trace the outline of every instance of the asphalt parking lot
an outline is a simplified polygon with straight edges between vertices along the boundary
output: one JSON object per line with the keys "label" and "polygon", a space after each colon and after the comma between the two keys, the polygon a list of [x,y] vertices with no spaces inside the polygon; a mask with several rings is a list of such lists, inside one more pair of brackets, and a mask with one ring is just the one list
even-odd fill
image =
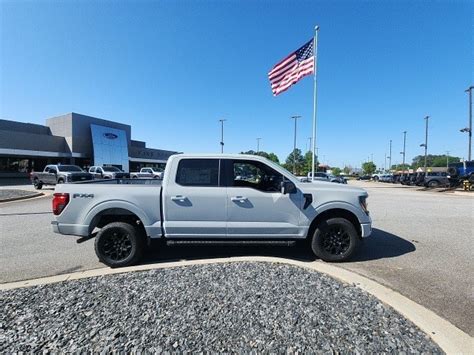
{"label": "asphalt parking lot", "polygon": [[[366,240],[353,261],[339,265],[375,280],[397,291],[432,310],[472,336],[474,332],[474,323],[468,310],[472,309],[474,277],[472,270],[472,261],[474,254],[470,245],[473,236],[474,196],[424,191],[398,185],[380,184],[369,182],[349,182],[352,184],[366,188],[370,196],[368,201],[375,228],[373,236]],[[95,256],[92,241],[76,245],[75,238],[53,234],[51,230],[51,196],[28,200],[0,204],[1,249],[0,254],[0,283],[103,267]],[[150,263],[183,259],[201,259],[226,256],[251,255],[268,255],[308,261],[314,261],[313,256],[302,244],[292,248],[278,247],[166,247],[156,244],[143,262]]]}

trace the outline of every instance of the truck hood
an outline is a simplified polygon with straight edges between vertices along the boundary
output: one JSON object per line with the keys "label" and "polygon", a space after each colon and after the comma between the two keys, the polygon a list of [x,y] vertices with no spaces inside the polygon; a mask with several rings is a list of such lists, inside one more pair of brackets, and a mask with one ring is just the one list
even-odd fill
{"label": "truck hood", "polygon": [[298,186],[303,193],[316,193],[319,191],[324,191],[325,193],[332,192],[336,194],[342,194],[346,193],[353,194],[360,196],[368,196],[367,191],[361,188],[348,185],[344,184],[341,184],[330,182],[319,181],[315,180],[316,181],[305,183],[299,183]]}

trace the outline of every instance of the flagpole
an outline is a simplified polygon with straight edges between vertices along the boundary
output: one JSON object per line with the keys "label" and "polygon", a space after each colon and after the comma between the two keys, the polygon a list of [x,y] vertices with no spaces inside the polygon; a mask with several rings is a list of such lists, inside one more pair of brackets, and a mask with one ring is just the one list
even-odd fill
{"label": "flagpole", "polygon": [[316,123],[317,101],[317,77],[316,73],[317,69],[317,59],[318,49],[317,51],[319,26],[315,26],[315,33],[313,45],[314,57],[314,90],[313,113],[313,127],[312,137],[313,135],[312,144],[312,181],[314,181],[315,173],[315,161],[316,139]]}

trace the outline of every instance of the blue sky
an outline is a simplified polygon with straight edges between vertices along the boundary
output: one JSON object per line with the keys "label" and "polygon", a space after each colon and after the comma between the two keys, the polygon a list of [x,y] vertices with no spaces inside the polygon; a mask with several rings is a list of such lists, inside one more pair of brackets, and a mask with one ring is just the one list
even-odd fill
{"label": "blue sky", "polygon": [[407,160],[423,152],[419,145],[424,142],[424,116],[431,115],[429,153],[442,154],[448,149],[452,155],[467,157],[467,135],[458,131],[467,125],[468,107],[466,88],[474,83],[473,3],[468,1],[86,1],[0,1],[1,16],[0,89],[0,118],[43,124],[46,118],[69,112],[76,112],[132,125],[132,138],[146,141],[150,147],[189,152],[219,152],[220,134],[219,118],[225,118],[225,152],[236,152],[256,148],[256,137],[262,137],[260,149],[275,152],[282,160],[291,152],[293,145],[293,123],[289,117],[296,114],[303,116],[298,126],[298,146],[306,151],[311,132],[313,81],[309,76],[278,97],[272,96],[266,73],[273,65],[312,37],[314,25],[319,24],[318,128],[317,143],[322,161],[339,166],[346,164],[357,166],[373,154],[375,163],[381,165],[388,150],[389,140],[393,140],[393,163],[400,162],[404,130],[407,130]]}

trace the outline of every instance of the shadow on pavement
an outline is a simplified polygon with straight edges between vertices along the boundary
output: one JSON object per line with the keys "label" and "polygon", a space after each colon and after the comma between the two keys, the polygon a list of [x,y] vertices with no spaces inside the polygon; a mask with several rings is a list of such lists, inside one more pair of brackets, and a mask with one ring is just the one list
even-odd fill
{"label": "shadow on pavement", "polygon": [[395,235],[379,229],[373,229],[372,234],[369,238],[364,239],[363,242],[350,261],[352,262],[373,260],[396,257],[415,251],[416,247],[413,243]]}
{"label": "shadow on pavement", "polygon": [[[299,241],[293,246],[265,245],[229,246],[207,245],[181,245],[167,246],[163,241],[154,241],[141,263],[144,264],[167,262],[185,260],[195,260],[242,256],[267,256],[285,258],[300,261],[310,262],[317,259],[312,252],[309,243],[305,241]],[[365,239],[356,253],[348,262],[366,261],[400,256],[407,253],[415,251],[415,246],[410,242],[390,233],[377,229],[373,229],[373,233],[371,237]]]}

